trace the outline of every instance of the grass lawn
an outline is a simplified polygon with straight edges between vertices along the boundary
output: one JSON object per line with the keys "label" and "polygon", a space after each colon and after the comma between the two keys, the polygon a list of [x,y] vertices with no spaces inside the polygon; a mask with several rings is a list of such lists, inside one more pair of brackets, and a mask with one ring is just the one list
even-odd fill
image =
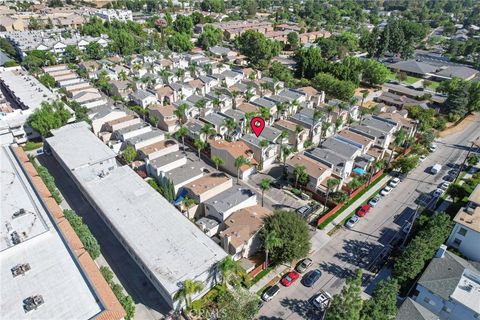
{"label": "grass lawn", "polygon": [[[410,85],[420,80],[422,79],[418,78],[407,75],[406,79],[402,81],[398,79],[395,73],[391,72],[387,78],[389,80],[398,81],[401,83],[405,84]],[[437,85],[438,87],[438,84]]]}
{"label": "grass lawn", "polygon": [[357,200],[377,184],[384,178],[387,173],[383,173],[378,179],[373,182],[366,188],[360,192],[354,197],[350,200],[345,203],[337,212],[328,218],[318,226],[319,229],[323,229],[337,217],[344,211],[353,203]]}
{"label": "grass lawn", "polygon": [[431,90],[432,91],[436,91],[436,90],[440,84],[439,82],[432,81],[430,85],[426,87],[428,88],[427,89]]}

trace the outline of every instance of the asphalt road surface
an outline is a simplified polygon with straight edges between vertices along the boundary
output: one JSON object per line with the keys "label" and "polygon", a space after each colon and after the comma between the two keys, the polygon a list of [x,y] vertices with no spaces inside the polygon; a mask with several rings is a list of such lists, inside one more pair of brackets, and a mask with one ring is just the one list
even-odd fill
{"label": "asphalt road surface", "polygon": [[[418,200],[429,201],[431,192],[435,190],[449,170],[447,163],[461,163],[464,159],[471,141],[480,135],[480,123],[478,114],[474,121],[461,132],[441,139],[436,142],[438,148],[436,152],[432,153],[397,186],[389,195],[385,197],[363,218],[350,230],[343,228],[333,235],[327,243],[311,256],[314,262],[309,269],[319,268],[322,272],[322,276],[312,288],[306,288],[298,281],[287,288],[282,287],[279,293],[269,302],[264,304],[256,318],[264,320],[272,319],[318,319],[318,314],[314,314],[314,307],[308,302],[321,288],[333,295],[339,293],[345,282],[346,278],[352,275],[355,269],[360,268],[367,270],[371,267],[387,245],[399,234],[406,221],[411,220],[418,205]],[[431,175],[428,171],[430,167],[437,163],[443,164],[441,171],[435,175]]]}

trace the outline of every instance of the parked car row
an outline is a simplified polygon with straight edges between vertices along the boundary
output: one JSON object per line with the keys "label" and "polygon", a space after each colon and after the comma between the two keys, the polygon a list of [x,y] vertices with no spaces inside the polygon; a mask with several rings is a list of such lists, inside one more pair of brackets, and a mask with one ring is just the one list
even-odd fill
{"label": "parked car row", "polygon": [[[300,274],[306,272],[308,268],[312,265],[312,259],[308,258],[305,258],[296,265],[295,269],[288,272],[281,278],[280,282],[283,286],[288,287],[294,283],[300,278]],[[315,269],[308,272],[303,276],[300,282],[307,287],[311,287],[318,281],[322,274],[319,269]],[[261,298],[267,302],[271,300],[279,293],[280,289],[279,284],[275,284],[270,287],[262,294]],[[322,305],[321,301],[317,302]]]}
{"label": "parked car row", "polygon": [[391,192],[401,181],[399,177],[395,177],[389,181],[387,185],[380,192],[380,194],[370,199],[368,203],[361,206],[358,210],[355,215],[353,215],[350,219],[346,221],[345,225],[348,229],[352,229],[356,223],[361,219],[359,218],[366,216],[369,211],[378,204],[381,199],[381,196],[386,196],[391,193]]}

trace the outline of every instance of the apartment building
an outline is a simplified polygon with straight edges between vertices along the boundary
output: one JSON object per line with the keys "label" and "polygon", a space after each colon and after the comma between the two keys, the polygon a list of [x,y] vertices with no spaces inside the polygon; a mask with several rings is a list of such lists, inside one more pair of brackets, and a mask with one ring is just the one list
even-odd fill
{"label": "apartment building", "polygon": [[221,167],[234,176],[238,175],[237,174],[237,169],[235,165],[235,160],[241,156],[242,156],[250,163],[242,165],[239,169],[239,179],[246,179],[252,174],[256,171],[256,167],[258,163],[254,158],[254,153],[248,146],[245,142],[241,141],[230,142],[223,140],[219,140],[215,141],[211,140],[210,143],[211,153],[211,157],[216,156],[220,157],[224,160],[224,164]]}

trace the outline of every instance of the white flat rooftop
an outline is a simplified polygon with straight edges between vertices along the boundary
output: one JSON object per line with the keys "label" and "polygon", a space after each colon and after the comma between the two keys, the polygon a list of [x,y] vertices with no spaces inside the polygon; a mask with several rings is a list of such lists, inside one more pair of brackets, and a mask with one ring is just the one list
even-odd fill
{"label": "white flat rooftop", "polygon": [[195,279],[210,272],[213,266],[225,257],[226,253],[174,207],[162,196],[152,188],[129,167],[125,166],[116,168],[103,177],[87,175],[82,178],[82,171],[87,169],[78,170],[75,175],[91,198],[112,226],[121,236],[125,242],[164,288],[172,295],[179,289],[179,283],[187,279]]}
{"label": "white flat rooftop", "polygon": [[85,122],[81,122],[65,126],[59,129],[52,130],[53,137],[47,139],[48,144],[54,149],[65,164],[68,169],[73,170],[107,160],[115,157],[116,155],[114,151],[100,141],[90,130],[88,126]]}
{"label": "white flat rooftop", "polygon": [[451,296],[451,298],[459,302],[472,310],[476,313],[480,313],[480,278],[478,274],[474,274],[468,270],[465,270],[456,288]]}
{"label": "white flat rooftop", "polygon": [[[40,201],[13,155],[9,147],[0,147],[0,174],[1,198],[0,223],[1,232],[0,261],[0,307],[2,319],[90,319],[99,314],[102,310],[99,299],[86,281],[86,276],[79,268],[74,256],[66,246],[65,241],[57,231],[48,213],[43,207]],[[23,308],[23,299],[40,294],[45,302],[35,310],[26,313]],[[29,263],[31,269],[24,274],[13,277],[11,268],[24,263]],[[17,233],[19,241],[12,242],[14,232]]]}

